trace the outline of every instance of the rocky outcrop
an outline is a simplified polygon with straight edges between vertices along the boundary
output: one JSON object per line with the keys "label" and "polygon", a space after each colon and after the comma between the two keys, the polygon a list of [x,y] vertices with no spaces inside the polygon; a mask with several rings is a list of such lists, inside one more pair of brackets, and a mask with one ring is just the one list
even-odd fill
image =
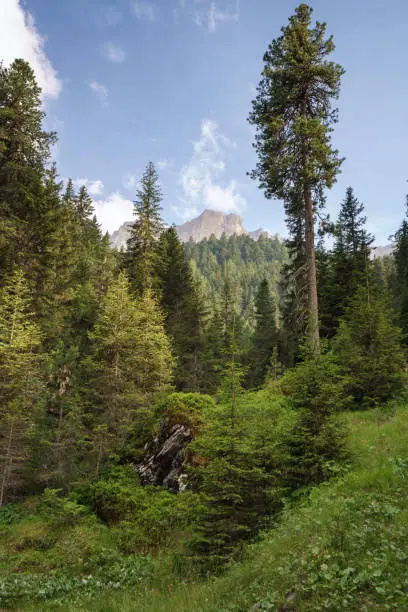
{"label": "rocky outcrop", "polygon": [[[217,238],[221,237],[224,232],[228,238],[230,235],[248,235],[257,241],[261,235],[272,238],[272,234],[261,228],[253,231],[247,231],[244,226],[242,216],[235,214],[225,214],[221,212],[212,210],[205,210],[196,218],[181,225],[176,226],[177,233],[182,242],[188,242],[191,238],[194,242],[198,242],[213,235]],[[129,233],[131,222],[125,222],[117,231],[113,232],[110,238],[111,246],[118,249],[125,248]]]}
{"label": "rocky outcrop", "polygon": [[184,242],[191,240],[198,242],[213,235],[219,239],[224,232],[228,237],[234,234],[239,235],[247,233],[243,225],[243,221],[242,217],[236,214],[225,214],[221,212],[212,210],[205,210],[196,218],[176,227],[180,240]]}
{"label": "rocky outcrop", "polygon": [[191,430],[187,425],[181,424],[171,424],[166,420],[162,425],[159,435],[150,443],[145,448],[145,458],[136,468],[141,480],[144,485],[160,485],[166,487],[170,490],[176,492],[184,489],[186,485],[186,477],[183,470],[188,454],[187,449],[188,444],[192,441],[193,437]]}

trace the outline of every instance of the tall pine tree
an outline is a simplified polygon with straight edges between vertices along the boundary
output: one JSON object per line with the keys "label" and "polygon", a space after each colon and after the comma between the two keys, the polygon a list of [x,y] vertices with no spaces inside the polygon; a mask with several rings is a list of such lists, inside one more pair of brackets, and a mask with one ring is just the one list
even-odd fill
{"label": "tall pine tree", "polygon": [[323,190],[333,184],[341,164],[337,151],[332,148],[331,141],[332,124],[336,121],[336,111],[332,107],[332,100],[338,97],[340,81],[344,69],[327,59],[334,50],[333,37],[325,38],[326,24],[318,22],[311,28],[312,9],[305,4],[300,4],[289,21],[289,25],[282,28],[282,36],[272,42],[264,56],[265,65],[259,85],[257,98],[253,102],[249,122],[258,129],[254,145],[258,155],[258,164],[251,177],[258,180],[267,198],[275,197],[283,200],[290,230],[302,231],[301,243],[304,247],[308,298],[308,335],[311,346],[316,353],[319,349],[319,327],[314,235],[315,211],[323,199]]}
{"label": "tall pine tree", "polygon": [[161,207],[162,193],[158,183],[158,176],[153,163],[149,162],[140,182],[140,186],[136,193],[136,199],[134,203],[134,212],[135,220],[130,229],[130,234],[127,244],[127,250],[125,258],[125,265],[133,291],[140,296],[145,288],[153,285],[155,265],[157,260],[157,243],[163,227],[163,222],[161,216]]}

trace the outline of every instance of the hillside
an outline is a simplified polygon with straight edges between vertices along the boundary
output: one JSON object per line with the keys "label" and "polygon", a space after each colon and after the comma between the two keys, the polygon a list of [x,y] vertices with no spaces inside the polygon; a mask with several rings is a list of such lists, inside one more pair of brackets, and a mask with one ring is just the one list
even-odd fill
{"label": "hillside", "polygon": [[[61,609],[65,611],[132,612],[173,612],[186,611],[215,612],[259,610],[303,611],[310,610],[406,610],[408,603],[408,583],[406,574],[408,525],[408,482],[405,476],[408,463],[408,407],[405,402],[397,407],[344,414],[341,418],[348,423],[352,463],[333,480],[313,489],[311,496],[287,509],[278,528],[264,535],[261,541],[249,547],[244,561],[231,566],[224,576],[201,582],[184,573],[183,566],[178,571],[168,556],[161,554],[151,562],[148,557],[117,571],[114,540],[103,525],[92,524],[89,517],[77,526],[66,526],[46,535],[44,519],[21,519],[12,508],[2,515],[3,535],[0,546],[3,597],[7,593],[21,594],[38,602],[18,609],[30,610],[47,609]],[[22,571],[37,564],[42,573],[52,559],[52,545],[64,555],[59,562],[74,566],[83,561],[78,555],[89,555],[88,586],[76,587],[74,576],[69,580],[56,572],[40,580],[33,575],[31,582]],[[92,565],[112,558],[99,577]],[[45,600],[62,598],[62,606],[46,604]],[[20,520],[20,528],[3,528],[8,519],[10,525]],[[111,586],[99,596],[100,590],[108,582]],[[79,595],[88,589],[90,594],[82,600]],[[17,562],[20,569],[8,579]],[[137,584],[117,590],[120,584]],[[9,552],[16,546],[20,552],[16,555]],[[7,556],[11,567],[3,565]],[[100,580],[99,588],[91,583]],[[130,579],[132,570],[137,579]]]}
{"label": "hillside", "polygon": [[166,573],[158,574],[148,586],[102,599],[84,607],[71,607],[66,610],[173,612],[197,610],[204,612],[263,610],[299,611],[338,610],[405,610],[408,606],[408,592],[406,543],[408,535],[408,482],[405,476],[408,464],[408,409],[406,403],[395,410],[381,408],[376,412],[356,412],[345,416],[350,431],[349,442],[354,460],[347,471],[332,482],[315,488],[309,500],[297,507],[288,508],[280,527],[266,535],[264,540],[250,547],[245,562],[232,566],[225,576],[200,583],[186,581],[186,577],[175,585],[173,577]]}

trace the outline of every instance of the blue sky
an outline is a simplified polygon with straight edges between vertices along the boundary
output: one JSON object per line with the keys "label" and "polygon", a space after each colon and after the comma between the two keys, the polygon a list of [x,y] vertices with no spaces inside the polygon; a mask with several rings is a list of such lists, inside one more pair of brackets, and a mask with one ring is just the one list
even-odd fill
{"label": "blue sky", "polygon": [[[132,217],[132,200],[138,179],[149,159],[157,163],[164,195],[163,206],[165,221],[180,223],[207,208],[242,213],[247,229],[263,228],[286,235],[281,202],[268,201],[246,174],[255,164],[251,130],[246,120],[262,67],[262,54],[299,3],[283,0],[27,0],[0,0],[0,55],[8,64],[16,55],[31,60],[44,90],[48,127],[58,130],[59,140],[55,153],[61,177],[86,181],[95,199],[97,212],[103,227],[111,231]],[[370,231],[375,234],[377,244],[384,244],[403,218],[408,174],[407,151],[408,139],[408,2],[404,0],[317,0],[312,3],[315,19],[328,22],[328,31],[334,34],[336,45],[335,59],[346,69],[339,103],[340,115],[332,141],[346,159],[337,184],[327,195],[327,208],[334,217],[347,186],[351,184],[366,207]]]}

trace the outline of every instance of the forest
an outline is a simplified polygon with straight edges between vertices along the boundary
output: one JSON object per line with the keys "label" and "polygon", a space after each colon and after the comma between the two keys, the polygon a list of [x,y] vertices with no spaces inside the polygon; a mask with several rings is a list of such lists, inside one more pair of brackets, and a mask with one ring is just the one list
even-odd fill
{"label": "forest", "polygon": [[301,3],[265,52],[263,70],[249,114],[258,162],[251,174],[268,200],[276,198],[285,209],[288,239],[231,235],[183,244],[162,216],[163,197],[156,165],[148,161],[134,198],[134,219],[126,250],[116,251],[101,230],[87,186],[76,188],[72,180],[61,181],[51,154],[57,135],[45,130],[41,92],[29,63],[19,58],[0,69],[0,601],[3,609],[142,610],[404,610],[408,605],[404,540],[408,535],[406,470],[408,466],[406,405],[408,321],[408,219],[401,201],[401,222],[393,234],[393,255],[373,258],[373,242],[356,185],[347,189],[335,220],[325,213],[326,193],[334,183],[344,161],[332,142],[343,68],[330,59],[335,47],[324,23],[314,23],[310,6]]}

